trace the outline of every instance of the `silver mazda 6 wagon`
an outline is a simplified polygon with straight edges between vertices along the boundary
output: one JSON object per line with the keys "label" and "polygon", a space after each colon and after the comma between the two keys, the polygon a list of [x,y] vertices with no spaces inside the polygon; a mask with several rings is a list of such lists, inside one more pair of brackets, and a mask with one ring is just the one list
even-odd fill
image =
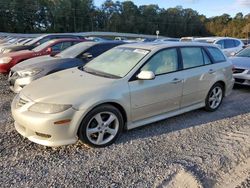
{"label": "silver mazda 6 wagon", "polygon": [[194,43],[176,43],[145,43],[127,44],[111,49],[93,60],[83,67],[74,68],[59,72],[34,81],[20,92],[14,99],[12,103],[12,112],[15,122],[15,128],[23,136],[36,143],[48,146],[57,146],[75,143],[78,139],[93,147],[103,147],[111,144],[116,140],[123,129],[131,129],[196,109],[204,107],[208,111],[215,111],[221,105],[223,98],[231,92],[234,82],[232,74],[232,65],[218,48],[210,44]]}

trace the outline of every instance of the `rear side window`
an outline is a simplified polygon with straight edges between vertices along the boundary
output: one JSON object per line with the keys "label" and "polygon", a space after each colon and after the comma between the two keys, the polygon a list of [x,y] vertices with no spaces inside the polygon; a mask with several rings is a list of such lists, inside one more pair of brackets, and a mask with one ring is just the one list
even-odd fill
{"label": "rear side window", "polygon": [[180,49],[181,51],[183,62],[183,68],[186,69],[194,67],[202,66],[204,64],[203,61],[203,56],[202,49],[198,47],[185,47],[187,48],[182,48]]}
{"label": "rear side window", "polygon": [[208,56],[204,50],[202,50],[202,52],[204,60],[204,64],[207,65],[212,63]]}
{"label": "rear side window", "polygon": [[225,57],[222,52],[218,49],[213,47],[207,47],[207,49],[212,57],[215,63],[223,62],[226,61]]}

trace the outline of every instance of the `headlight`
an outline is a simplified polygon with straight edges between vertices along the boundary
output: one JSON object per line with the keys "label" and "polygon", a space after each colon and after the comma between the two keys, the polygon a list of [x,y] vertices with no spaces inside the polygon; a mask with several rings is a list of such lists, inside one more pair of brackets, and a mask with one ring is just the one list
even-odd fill
{"label": "headlight", "polygon": [[44,70],[39,68],[35,68],[33,69],[19,71],[17,72],[19,76],[23,77],[32,76],[37,74],[41,72],[42,71]]}
{"label": "headlight", "polygon": [[72,105],[62,105],[56,104],[40,103],[36,103],[34,104],[30,107],[29,108],[28,110],[34,112],[36,112],[46,114],[52,114],[62,112],[72,107]]}
{"label": "headlight", "polygon": [[11,52],[11,50],[9,49],[3,49],[2,52],[4,54]]}
{"label": "headlight", "polygon": [[10,57],[4,57],[0,58],[0,64],[7,64],[13,59]]}

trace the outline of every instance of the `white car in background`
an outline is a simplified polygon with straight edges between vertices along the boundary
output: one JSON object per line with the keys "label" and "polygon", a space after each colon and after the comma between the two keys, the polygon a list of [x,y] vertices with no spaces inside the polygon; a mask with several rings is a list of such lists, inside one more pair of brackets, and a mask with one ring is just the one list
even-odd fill
{"label": "white car in background", "polygon": [[236,53],[242,49],[243,49],[244,45],[244,43],[240,40],[236,38],[224,37],[206,37],[202,38],[194,38],[194,40],[192,41],[199,42],[204,42],[214,44],[218,46],[223,51],[226,56],[231,56],[231,55]]}

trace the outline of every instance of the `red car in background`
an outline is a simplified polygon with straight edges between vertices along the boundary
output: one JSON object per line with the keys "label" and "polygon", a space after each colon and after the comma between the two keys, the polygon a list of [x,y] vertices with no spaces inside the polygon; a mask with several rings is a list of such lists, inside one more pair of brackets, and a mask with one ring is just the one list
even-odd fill
{"label": "red car in background", "polygon": [[22,61],[35,57],[46,55],[49,55],[53,56],[59,53],[65,49],[80,42],[87,41],[83,39],[57,39],[55,40],[51,40],[42,44],[31,50],[25,50],[4,54],[0,56],[0,73],[7,73],[11,70],[9,69]]}

